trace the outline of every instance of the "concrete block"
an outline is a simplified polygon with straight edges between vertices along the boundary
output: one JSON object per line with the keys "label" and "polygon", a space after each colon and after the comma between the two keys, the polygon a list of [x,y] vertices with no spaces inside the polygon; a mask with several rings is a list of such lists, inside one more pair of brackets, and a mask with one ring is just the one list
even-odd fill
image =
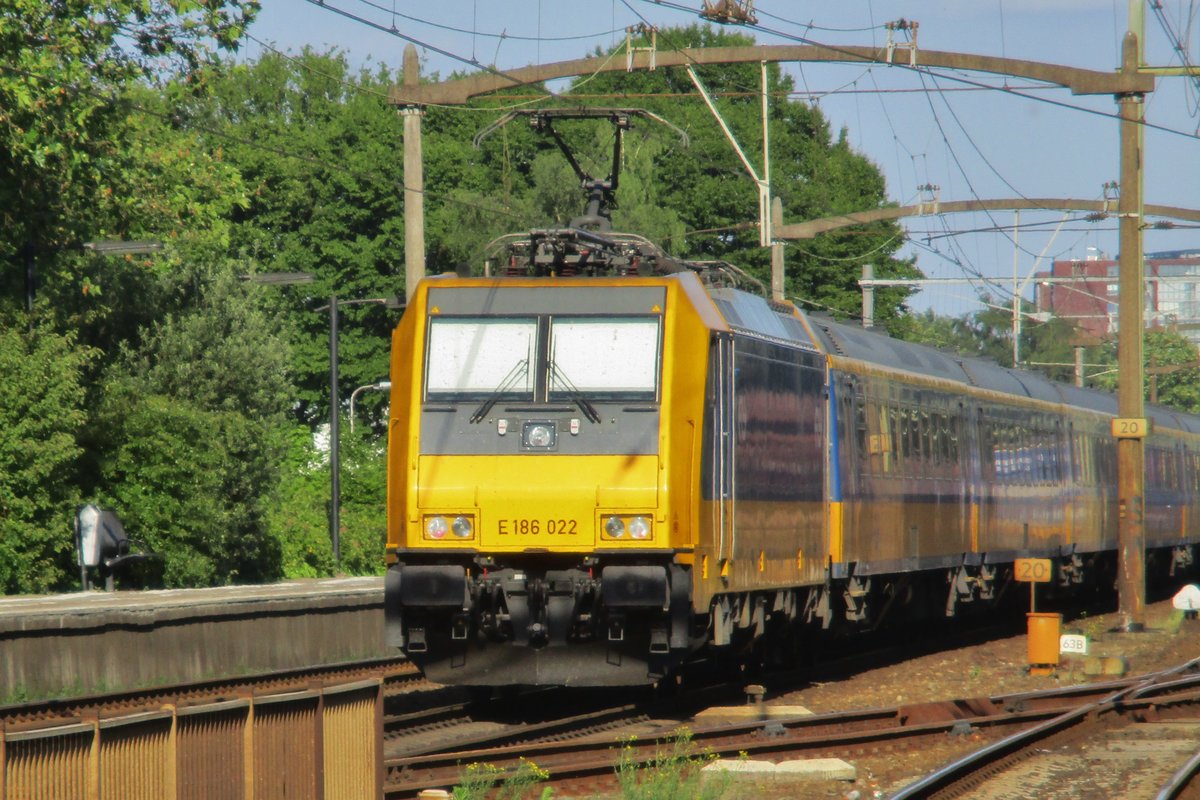
{"label": "concrete block", "polygon": [[1126,658],[1122,656],[1106,657],[1103,661],[1103,674],[1107,676],[1122,676],[1126,674],[1128,670],[1128,662]]}
{"label": "concrete block", "polygon": [[711,776],[724,772],[735,782],[743,781],[770,782],[787,782],[821,780],[839,780],[852,781],[856,779],[856,768],[844,760],[835,758],[818,758],[789,760],[776,764],[767,761],[744,759],[723,759],[715,761],[702,768],[702,772]]}
{"label": "concrete block", "polygon": [[1085,675],[1094,677],[1099,676],[1114,676],[1119,677],[1124,675],[1128,672],[1129,666],[1128,660],[1123,656],[1089,656],[1083,660],[1083,670]]}
{"label": "concrete block", "polygon": [[702,710],[695,715],[694,719],[701,721],[717,722],[724,721],[752,721],[758,719],[776,719],[803,716],[809,716],[814,713],[805,707],[797,705],[780,705],[760,706],[748,704],[747,705],[711,707]]}
{"label": "concrete block", "polygon": [[744,759],[719,759],[708,764],[702,768],[702,773],[710,773],[727,772],[734,775],[752,775],[757,777],[774,776],[776,769],[776,765],[768,761]]}
{"label": "concrete block", "polygon": [[790,778],[802,777],[817,780],[836,780],[855,781],[857,775],[855,766],[841,759],[835,758],[815,758],[791,760],[782,762],[777,765],[777,771],[781,777],[785,775]]}

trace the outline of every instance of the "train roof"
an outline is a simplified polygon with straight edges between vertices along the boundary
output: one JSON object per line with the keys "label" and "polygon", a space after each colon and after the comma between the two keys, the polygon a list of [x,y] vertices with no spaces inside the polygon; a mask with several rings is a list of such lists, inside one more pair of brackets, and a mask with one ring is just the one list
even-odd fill
{"label": "train roof", "polygon": [[[827,316],[803,312],[787,304],[772,303],[761,297],[735,289],[710,289],[709,294],[731,329],[757,337],[929,377],[956,382],[968,386],[1057,404],[1062,403],[1112,416],[1118,413],[1116,397],[1109,393],[1054,381],[1036,373],[1004,367],[990,361],[942,351],[928,346],[895,339],[882,332],[837,322]],[[1158,426],[1200,433],[1200,417],[1147,403],[1146,414]]]}
{"label": "train roof", "polygon": [[762,297],[733,289],[725,288],[712,288],[709,294],[729,327],[739,332],[774,341],[815,351],[823,349],[816,344],[801,320],[793,313],[794,309],[790,304],[774,304]]}

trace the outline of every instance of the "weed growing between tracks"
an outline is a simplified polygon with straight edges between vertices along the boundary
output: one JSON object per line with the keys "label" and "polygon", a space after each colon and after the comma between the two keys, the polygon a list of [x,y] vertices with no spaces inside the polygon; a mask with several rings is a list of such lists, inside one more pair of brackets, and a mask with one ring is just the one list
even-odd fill
{"label": "weed growing between tracks", "polygon": [[[549,772],[540,768],[533,762],[521,758],[519,767],[514,771],[510,772],[490,764],[470,764],[460,778],[460,784],[453,789],[452,796],[453,800],[524,800],[537,785],[549,777]],[[550,800],[553,795],[553,788],[545,786],[538,797],[542,800]]]}
{"label": "weed growing between tracks", "polygon": [[731,780],[728,772],[721,771],[713,775],[702,774],[702,767],[718,758],[710,752],[696,753],[689,729],[681,728],[675,734],[668,749],[657,748],[653,758],[643,764],[638,761],[632,737],[625,742],[616,770],[623,800],[719,800],[725,793]]}
{"label": "weed growing between tracks", "polygon": [[[638,760],[635,736],[624,740],[615,772],[620,789],[619,800],[722,800],[731,782],[730,774],[722,771],[712,775],[702,775],[702,768],[718,758],[710,752],[697,753],[689,729],[683,728],[675,733],[668,747],[656,749],[654,756],[645,763]],[[542,787],[539,794],[537,785],[549,778],[550,772],[523,758],[515,771],[508,771],[490,764],[470,764],[460,776],[460,783],[452,791],[452,800],[525,800],[529,797],[552,800],[555,791],[550,786]]]}

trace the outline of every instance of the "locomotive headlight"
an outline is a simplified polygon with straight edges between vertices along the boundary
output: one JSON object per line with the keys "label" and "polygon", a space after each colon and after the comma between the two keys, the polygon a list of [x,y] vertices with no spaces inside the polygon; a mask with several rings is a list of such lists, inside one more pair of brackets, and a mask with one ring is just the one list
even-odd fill
{"label": "locomotive headlight", "polygon": [[556,425],[552,422],[530,422],[524,424],[522,438],[523,444],[526,448],[541,449],[548,449],[554,447],[556,439]]}
{"label": "locomotive headlight", "polygon": [[439,516],[432,516],[425,519],[425,537],[430,539],[439,540],[444,539],[450,529],[449,524],[445,517]]}
{"label": "locomotive headlight", "polygon": [[651,529],[649,522],[646,518],[638,516],[630,520],[628,527],[629,533],[632,539],[640,540],[644,540],[650,537]]}
{"label": "locomotive headlight", "polygon": [[451,526],[451,530],[456,537],[460,539],[468,539],[473,537],[473,529],[472,518],[465,516],[457,516],[454,520]]}
{"label": "locomotive headlight", "polygon": [[653,538],[653,528],[651,518],[643,515],[623,516],[615,514],[604,518],[602,523],[601,538],[607,540],[628,540],[645,541]]}
{"label": "locomotive headlight", "polygon": [[625,522],[619,517],[615,516],[611,516],[604,522],[604,529],[605,535],[609,538],[617,539],[624,537],[626,530]]}

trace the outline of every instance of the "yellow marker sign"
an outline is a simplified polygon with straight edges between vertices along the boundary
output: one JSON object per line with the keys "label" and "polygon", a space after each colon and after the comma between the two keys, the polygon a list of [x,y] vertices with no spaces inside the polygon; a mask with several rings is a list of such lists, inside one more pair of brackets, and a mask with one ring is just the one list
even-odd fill
{"label": "yellow marker sign", "polygon": [[1014,563],[1015,579],[1020,582],[1050,582],[1053,572],[1051,559],[1027,558],[1017,558]]}
{"label": "yellow marker sign", "polygon": [[1151,421],[1145,418],[1113,418],[1111,422],[1111,431],[1113,436],[1117,438],[1144,438],[1152,427]]}

